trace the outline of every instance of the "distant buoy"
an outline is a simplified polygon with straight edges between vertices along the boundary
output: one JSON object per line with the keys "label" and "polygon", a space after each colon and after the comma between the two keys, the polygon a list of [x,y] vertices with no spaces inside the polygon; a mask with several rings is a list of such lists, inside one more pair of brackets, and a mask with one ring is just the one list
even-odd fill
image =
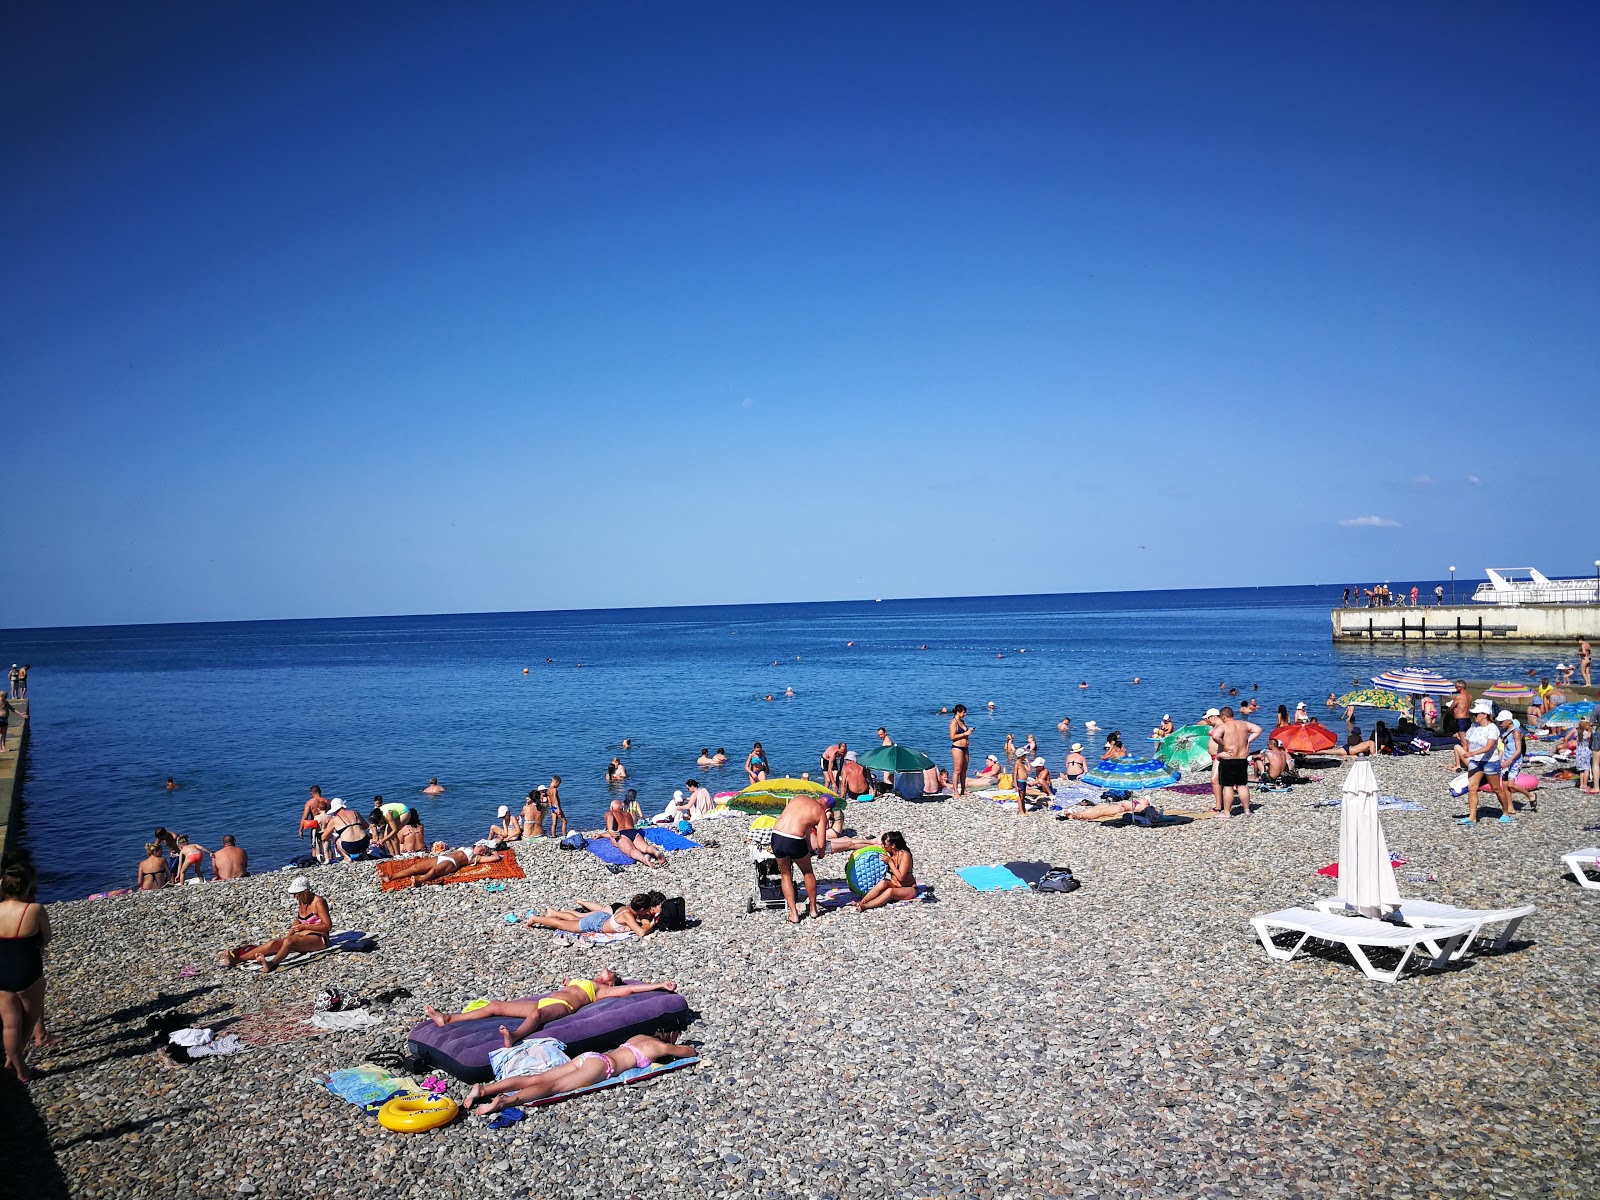
{"label": "distant buoy", "polygon": [[530,673],[528,668],[522,668],[522,672],[526,677]]}

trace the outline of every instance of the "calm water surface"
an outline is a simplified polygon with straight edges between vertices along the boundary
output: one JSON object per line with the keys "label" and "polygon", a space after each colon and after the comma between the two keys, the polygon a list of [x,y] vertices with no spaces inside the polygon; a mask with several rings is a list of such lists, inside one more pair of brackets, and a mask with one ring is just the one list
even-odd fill
{"label": "calm water surface", "polygon": [[[1259,696],[1267,710],[1303,699],[1322,716],[1324,696],[1404,661],[1482,679],[1553,665],[1551,648],[1332,645],[1327,611],[1338,590],[1321,587],[1085,594],[1056,596],[0,631],[0,660],[32,663],[33,722],[20,835],[41,866],[43,899],[63,899],[130,883],[150,830],[162,824],[212,849],[233,832],[258,870],[276,868],[308,846],[296,837],[299,810],[312,783],[365,809],[374,794],[416,805],[430,836],[458,844],[484,835],[500,803],[517,807],[531,786],[561,773],[565,806],[576,827],[594,827],[611,796],[602,771],[620,753],[649,812],[695,775],[720,792],[743,784],[742,761],[754,739],[762,739],[777,773],[816,772],[819,749],[838,737],[866,749],[877,726],[949,765],[943,705],[965,702],[973,712],[975,761],[1000,749],[1006,733],[1035,734],[1054,768],[1072,739],[1098,746],[1082,729],[1091,717],[1138,752],[1165,711],[1181,724],[1219,700],[1219,680]],[[729,766],[702,771],[694,762],[701,746],[728,748]],[[431,775],[450,789],[437,800],[419,794]],[[1055,730],[1064,714],[1075,722],[1070,739]]]}

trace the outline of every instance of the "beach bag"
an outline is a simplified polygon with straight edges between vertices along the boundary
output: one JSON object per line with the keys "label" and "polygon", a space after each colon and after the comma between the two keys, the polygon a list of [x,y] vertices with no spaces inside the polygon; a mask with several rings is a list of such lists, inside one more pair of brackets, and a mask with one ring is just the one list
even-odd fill
{"label": "beach bag", "polygon": [[676,824],[675,828],[680,834],[689,835],[693,833],[694,829],[691,822],[685,819],[680,819]]}
{"label": "beach bag", "polygon": [[1040,892],[1071,893],[1082,885],[1073,875],[1070,867],[1051,867],[1033,886],[1034,890]]}
{"label": "beach bag", "polygon": [[1463,797],[1469,792],[1469,777],[1467,772],[1462,772],[1449,782],[1449,792],[1452,797]]}
{"label": "beach bag", "polygon": [[1013,790],[1015,786],[1014,776],[1010,773],[1002,772],[997,781],[998,790]]}
{"label": "beach bag", "polygon": [[571,832],[558,843],[561,849],[580,850],[587,848],[587,839],[580,832]]}
{"label": "beach bag", "polygon": [[684,898],[680,896],[666,899],[662,904],[657,929],[663,931],[680,931],[686,928],[686,906]]}
{"label": "beach bag", "polygon": [[1411,739],[1410,746],[1413,751],[1420,754],[1426,754],[1431,752],[1432,746],[1431,742],[1421,736]]}

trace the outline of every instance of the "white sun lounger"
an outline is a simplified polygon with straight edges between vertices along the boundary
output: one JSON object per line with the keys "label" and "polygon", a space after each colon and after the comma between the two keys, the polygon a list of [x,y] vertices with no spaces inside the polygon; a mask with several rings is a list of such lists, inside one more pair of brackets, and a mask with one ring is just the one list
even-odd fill
{"label": "white sun lounger", "polygon": [[[1406,899],[1401,901],[1400,910],[1402,917],[1408,924],[1425,928],[1447,927],[1464,922],[1473,923],[1472,934],[1460,946],[1452,958],[1461,958],[1487,926],[1503,922],[1506,926],[1491,946],[1496,952],[1504,949],[1524,920],[1538,909],[1532,904],[1509,908],[1488,910],[1468,909],[1425,900]],[[1316,901],[1315,907],[1323,913],[1346,914],[1345,902],[1337,897]],[[1436,946],[1429,944],[1430,951],[1437,953]]]}
{"label": "white sun lounger", "polygon": [[1593,880],[1585,873],[1584,866],[1600,867],[1600,848],[1590,847],[1561,856],[1563,860],[1581,886],[1591,890],[1600,890],[1600,881]]}
{"label": "white sun lounger", "polygon": [[[1271,959],[1290,961],[1312,938],[1345,946],[1367,977],[1380,982],[1395,983],[1421,945],[1433,956],[1428,969],[1442,969],[1472,935],[1475,926],[1470,922],[1424,928],[1405,928],[1371,918],[1331,914],[1308,908],[1294,908],[1252,918],[1251,922]],[[1393,970],[1384,971],[1374,966],[1366,952],[1368,948],[1401,949],[1405,952]],[[1279,947],[1273,940],[1274,934],[1297,933],[1301,935],[1291,948]]]}

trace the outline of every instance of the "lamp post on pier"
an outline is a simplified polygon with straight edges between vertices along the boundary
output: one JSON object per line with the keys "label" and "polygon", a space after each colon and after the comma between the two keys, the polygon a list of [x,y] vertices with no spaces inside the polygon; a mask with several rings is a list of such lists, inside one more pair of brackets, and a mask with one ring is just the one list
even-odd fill
{"label": "lamp post on pier", "polygon": [[[1451,603],[1454,607],[1456,603],[1455,584],[1455,578],[1456,566],[1452,565],[1449,568],[1451,583]],[[1597,566],[1597,571],[1600,571],[1600,566]]]}

